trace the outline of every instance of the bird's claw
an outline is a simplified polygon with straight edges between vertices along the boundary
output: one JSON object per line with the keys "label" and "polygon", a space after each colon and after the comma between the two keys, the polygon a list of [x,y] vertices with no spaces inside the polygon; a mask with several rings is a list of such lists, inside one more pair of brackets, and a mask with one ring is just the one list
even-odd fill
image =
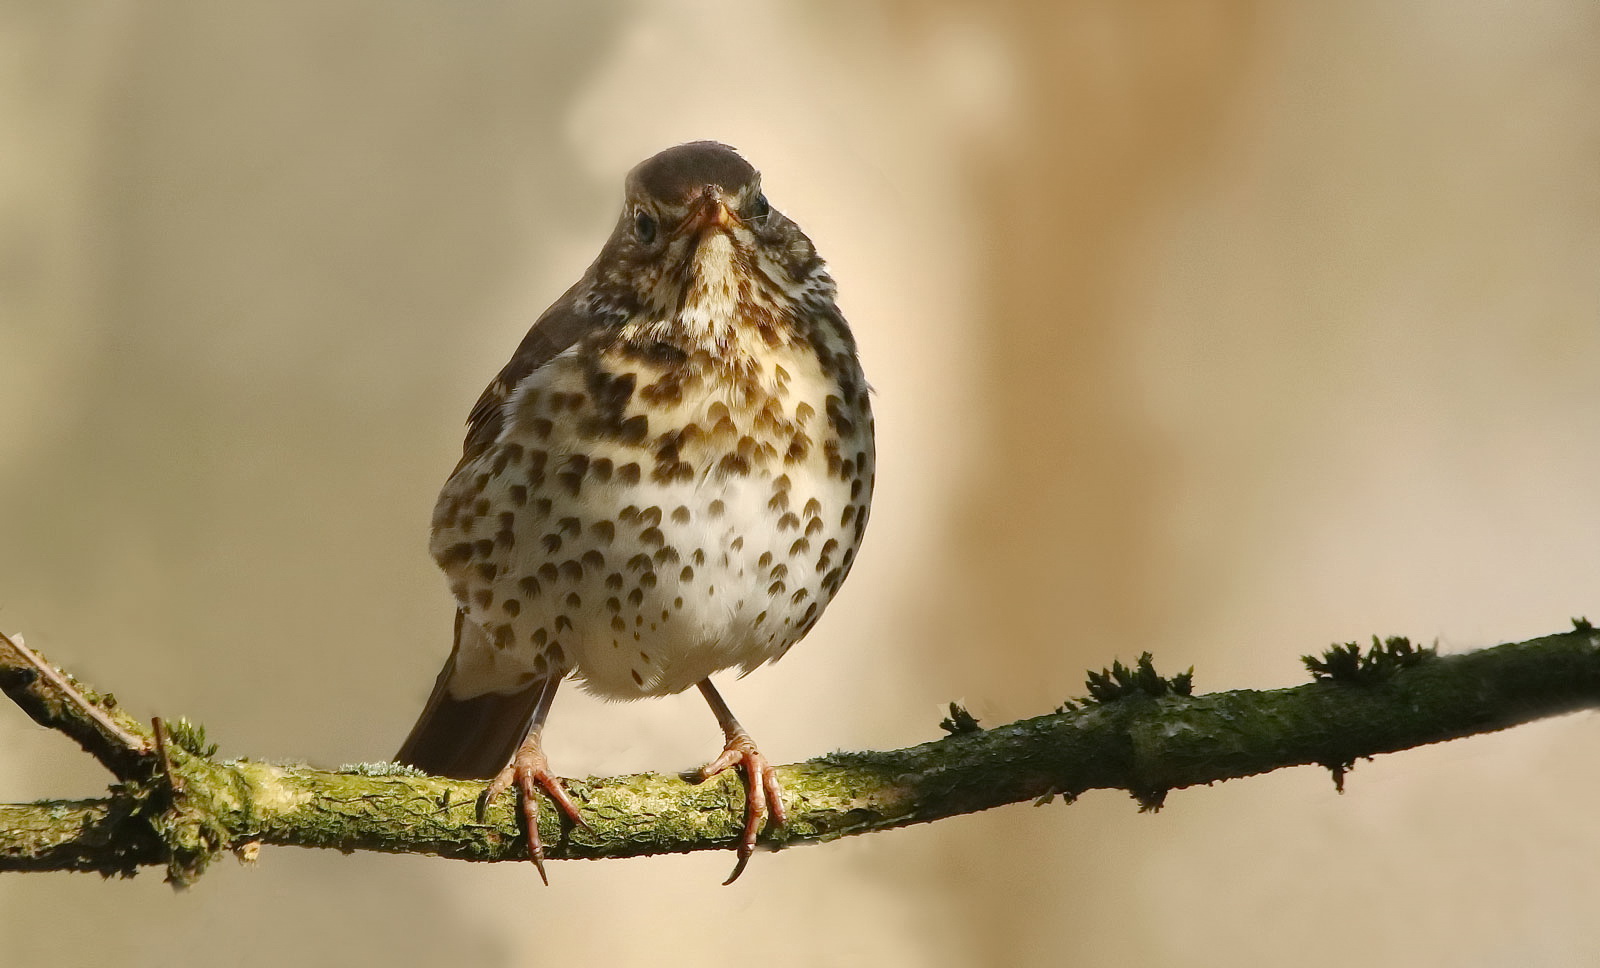
{"label": "bird's claw", "polygon": [[699,774],[702,782],[735,767],[742,769],[746,798],[744,826],[737,850],[737,864],[723,886],[730,885],[742,874],[754,850],[764,819],[769,818],[772,826],[781,827],[787,819],[782,799],[782,791],[775,769],[759,751],[750,737],[742,733],[729,737],[725,750],[712,762],[701,769]]}
{"label": "bird's claw", "polygon": [[543,789],[561,814],[576,824],[590,829],[558,778],[549,772],[548,763],[536,737],[531,737],[518,750],[510,764],[492,779],[479,802],[479,820],[500,795],[513,785],[518,789],[519,815],[527,840],[529,855],[545,885],[549,883],[544,863],[545,854],[539,830],[539,803],[537,791]]}

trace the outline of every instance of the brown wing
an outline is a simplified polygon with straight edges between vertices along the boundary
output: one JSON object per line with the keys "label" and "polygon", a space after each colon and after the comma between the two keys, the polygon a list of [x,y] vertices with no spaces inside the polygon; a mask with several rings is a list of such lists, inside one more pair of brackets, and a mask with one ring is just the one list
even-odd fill
{"label": "brown wing", "polygon": [[586,334],[604,325],[603,321],[583,311],[579,305],[578,294],[585,286],[587,279],[573,286],[543,313],[530,329],[507,363],[486,388],[469,414],[462,458],[456,469],[479,456],[491,446],[502,430],[504,404],[518,384],[533,372],[576,343]]}

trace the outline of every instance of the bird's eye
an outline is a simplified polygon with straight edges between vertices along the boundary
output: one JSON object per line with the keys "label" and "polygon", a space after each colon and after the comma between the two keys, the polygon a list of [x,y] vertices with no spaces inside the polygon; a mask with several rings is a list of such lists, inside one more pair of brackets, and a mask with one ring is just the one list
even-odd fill
{"label": "bird's eye", "polygon": [[635,234],[641,243],[648,245],[654,241],[656,234],[656,221],[643,208],[635,210],[634,221]]}
{"label": "bird's eye", "polygon": [[754,200],[750,205],[750,219],[756,221],[765,221],[771,211],[770,205],[764,194],[758,194]]}

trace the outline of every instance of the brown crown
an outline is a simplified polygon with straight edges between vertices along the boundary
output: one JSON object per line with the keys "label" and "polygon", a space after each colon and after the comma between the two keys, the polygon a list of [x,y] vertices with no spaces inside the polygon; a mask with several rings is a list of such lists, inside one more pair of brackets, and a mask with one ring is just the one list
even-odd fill
{"label": "brown crown", "polygon": [[629,180],[651,196],[664,202],[683,203],[701,192],[708,185],[716,185],[732,196],[758,177],[757,171],[731,147],[713,141],[700,141],[679,145],[662,151],[639,164],[630,174]]}

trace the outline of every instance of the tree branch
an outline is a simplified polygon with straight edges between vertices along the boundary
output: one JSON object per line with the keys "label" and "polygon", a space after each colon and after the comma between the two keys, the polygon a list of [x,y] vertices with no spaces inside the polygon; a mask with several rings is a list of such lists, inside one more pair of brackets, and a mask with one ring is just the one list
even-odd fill
{"label": "tree branch", "polygon": [[[1351,645],[1310,661],[1321,680],[1293,688],[1189,696],[1187,675],[1163,680],[1147,662],[1090,676],[1092,698],[1050,714],[986,730],[955,708],[944,739],[897,751],[833,754],[780,769],[791,819],[763,843],[774,848],[931,821],[1011,803],[1108,788],[1127,790],[1152,810],[1169,790],[1299,765],[1322,764],[1339,780],[1355,760],[1600,705],[1600,634],[1581,619],[1572,632],[1445,657],[1393,639],[1364,655]],[[74,738],[119,777],[106,800],[0,805],[0,870],[74,870],[127,875],[144,866],[165,866],[174,883],[188,884],[223,850],[252,855],[259,844],[433,854],[474,861],[521,860],[525,849],[508,801],[496,806],[481,823],[475,814],[482,784],[427,777],[391,764],[371,764],[331,771],[248,760],[216,761],[200,730],[179,721],[160,729],[161,750],[106,697],[81,688],[10,639],[0,639],[0,685],[35,719]],[[561,829],[555,811],[543,811],[549,858],[602,858],[729,848],[738,838],[744,803],[738,779],[726,776],[698,786],[670,774],[570,780],[569,790],[592,829]]]}
{"label": "tree branch", "polygon": [[113,696],[83,691],[71,677],[58,670],[25,646],[20,636],[14,638],[0,632],[0,689],[39,724],[62,732],[75,740],[115,776],[125,779],[140,772],[152,750],[149,735],[138,722],[120,711]]}

